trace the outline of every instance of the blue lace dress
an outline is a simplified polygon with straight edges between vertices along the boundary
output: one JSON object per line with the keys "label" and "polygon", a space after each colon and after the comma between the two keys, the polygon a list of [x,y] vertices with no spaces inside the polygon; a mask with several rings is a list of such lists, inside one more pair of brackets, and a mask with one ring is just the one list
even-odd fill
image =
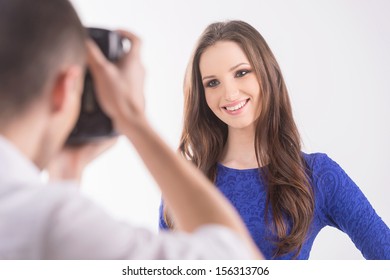
{"label": "blue lace dress", "polygon": [[[297,259],[308,259],[314,241],[320,230],[326,226],[331,226],[339,229],[347,234],[366,259],[390,259],[390,229],[377,214],[367,199],[358,187],[348,176],[339,165],[324,154],[318,153],[314,154],[303,154],[311,172],[311,179],[315,197],[315,205],[314,218],[305,242]],[[238,211],[257,245],[267,259],[272,259],[275,249],[273,234],[266,224],[265,220],[266,186],[260,176],[258,169],[237,170],[218,164],[217,169],[216,185],[224,195],[228,198]],[[160,207],[160,220],[159,225],[161,229],[167,229],[162,214],[163,202]],[[294,254],[290,253],[276,259],[292,259]],[[272,221],[272,215],[268,213],[268,220]]]}

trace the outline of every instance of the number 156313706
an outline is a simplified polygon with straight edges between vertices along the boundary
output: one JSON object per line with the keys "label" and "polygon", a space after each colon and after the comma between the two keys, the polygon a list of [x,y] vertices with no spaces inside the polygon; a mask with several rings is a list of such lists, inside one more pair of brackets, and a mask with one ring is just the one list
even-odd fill
{"label": "number 156313706", "polygon": [[269,275],[269,272],[268,267],[257,267],[253,266],[251,267],[217,267],[216,270],[216,275],[222,275],[220,276],[227,275],[254,275],[265,276]]}

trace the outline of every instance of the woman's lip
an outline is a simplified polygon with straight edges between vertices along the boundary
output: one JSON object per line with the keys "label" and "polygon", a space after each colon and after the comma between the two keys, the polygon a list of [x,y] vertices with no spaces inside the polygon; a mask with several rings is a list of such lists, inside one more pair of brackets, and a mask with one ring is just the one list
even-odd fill
{"label": "woman's lip", "polygon": [[226,104],[220,107],[224,108],[229,107],[233,107],[239,104],[244,101],[248,101],[250,99],[248,98],[246,99],[244,99],[237,101],[227,104]]}
{"label": "woman's lip", "polygon": [[[225,106],[221,108],[225,111],[223,112],[225,112],[231,115],[236,115],[241,113],[246,107],[246,106],[248,103],[250,99],[248,98],[249,99],[242,100],[238,102],[230,103],[235,105],[231,106]],[[244,101],[245,101],[245,104],[240,108],[236,110],[232,110],[232,111],[229,110],[225,107],[233,107],[239,104]]]}

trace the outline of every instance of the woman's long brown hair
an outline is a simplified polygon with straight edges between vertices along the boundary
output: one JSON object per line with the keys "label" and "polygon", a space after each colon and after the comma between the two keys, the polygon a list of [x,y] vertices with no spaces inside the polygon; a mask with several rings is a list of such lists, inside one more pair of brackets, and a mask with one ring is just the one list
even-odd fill
{"label": "woman's long brown hair", "polygon": [[[199,65],[200,57],[206,49],[219,41],[231,41],[237,43],[244,52],[249,60],[260,86],[261,111],[256,125],[255,140],[255,149],[258,165],[264,167],[260,169],[260,174],[267,182],[267,191],[266,218],[269,210],[272,214],[273,221],[265,220],[273,229],[277,237],[275,241],[277,249],[274,253],[274,258],[294,251],[295,257],[299,254],[312,221],[314,209],[314,198],[312,189],[309,182],[306,165],[301,152],[301,142],[298,130],[294,120],[286,86],[279,66],[272,52],[259,32],[250,25],[241,21],[216,22],[208,26],[199,39],[187,69],[184,85],[185,102],[184,107],[184,124],[179,149],[182,155],[193,162],[200,169],[213,181],[215,181],[217,163],[220,159],[228,136],[228,128],[226,124],[216,117],[207,105]],[[168,225],[172,226],[171,222],[165,214]]]}

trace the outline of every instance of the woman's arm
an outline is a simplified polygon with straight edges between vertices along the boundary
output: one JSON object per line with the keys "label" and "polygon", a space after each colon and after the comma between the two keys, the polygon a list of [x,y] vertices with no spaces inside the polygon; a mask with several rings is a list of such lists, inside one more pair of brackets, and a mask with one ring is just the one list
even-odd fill
{"label": "woman's arm", "polygon": [[351,239],[366,259],[390,259],[390,229],[384,222],[376,212],[368,200],[359,188],[338,164],[332,160],[327,155],[317,155],[316,162],[314,168],[314,182],[319,190],[324,194],[324,203],[323,212],[325,217],[326,223],[339,229],[348,234]]}

